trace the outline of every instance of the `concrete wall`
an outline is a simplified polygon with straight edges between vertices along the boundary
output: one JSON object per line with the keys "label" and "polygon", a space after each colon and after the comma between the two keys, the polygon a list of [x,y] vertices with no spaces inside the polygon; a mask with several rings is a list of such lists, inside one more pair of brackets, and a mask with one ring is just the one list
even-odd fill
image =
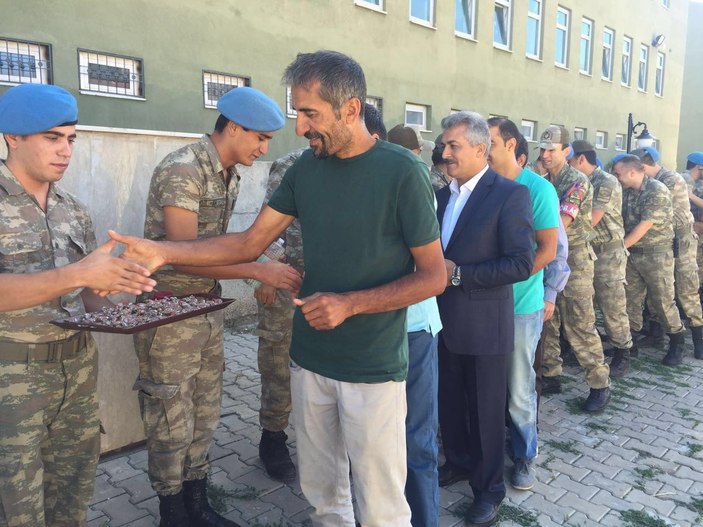
{"label": "concrete wall", "polygon": [[703,24],[703,3],[691,3],[689,14],[689,24],[692,29],[688,33],[686,52],[686,66],[684,76],[681,104],[680,136],[678,149],[677,168],[681,171],[685,171],[687,155],[694,151],[703,151],[703,33],[700,29]]}

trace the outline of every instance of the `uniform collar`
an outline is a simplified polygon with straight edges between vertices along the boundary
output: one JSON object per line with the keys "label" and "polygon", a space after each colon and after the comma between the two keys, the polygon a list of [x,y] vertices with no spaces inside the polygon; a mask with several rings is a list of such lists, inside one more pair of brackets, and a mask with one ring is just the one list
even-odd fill
{"label": "uniform collar", "polygon": [[[8,195],[17,196],[28,193],[26,191],[19,181],[7,166],[5,160],[0,160],[0,186],[6,191]],[[51,182],[48,193],[48,197],[55,196],[59,199],[64,199],[68,194],[58,186]]]}
{"label": "uniform collar", "polygon": [[[205,134],[200,138],[200,143],[205,150],[209,158],[215,173],[221,173],[226,171],[223,165],[218,152],[209,134]],[[236,169],[236,164],[227,170],[230,176],[235,176],[239,179],[239,175]]]}

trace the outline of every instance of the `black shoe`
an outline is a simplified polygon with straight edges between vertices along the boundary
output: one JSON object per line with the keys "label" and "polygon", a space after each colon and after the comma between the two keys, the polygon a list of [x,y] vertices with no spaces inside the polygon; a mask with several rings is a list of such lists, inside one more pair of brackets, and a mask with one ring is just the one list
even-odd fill
{"label": "black shoe", "polygon": [[472,527],[483,527],[492,525],[497,520],[500,507],[500,503],[495,504],[484,501],[474,501],[467,511],[464,517],[466,525]]}
{"label": "black shoe", "polygon": [[615,354],[610,364],[610,376],[617,378],[624,377],[629,372],[630,366],[630,349],[625,349],[615,348]]}
{"label": "black shoe", "polygon": [[562,387],[561,380],[559,376],[549,377],[542,376],[542,384],[541,393],[542,395],[557,394],[562,392]]}
{"label": "black shoe", "polygon": [[590,413],[596,413],[602,411],[607,405],[611,397],[610,388],[606,387],[606,388],[597,389],[591,388],[589,395],[582,407],[582,411]]}
{"label": "black shoe", "polygon": [[183,497],[183,490],[177,494],[165,496],[166,495],[158,495],[160,520],[159,527],[189,527],[188,516],[185,507]]}
{"label": "black shoe", "polygon": [[438,481],[440,487],[444,487],[449,486],[460,481],[465,481],[469,479],[469,475],[468,472],[461,471],[452,467],[449,463],[446,463],[438,468]]}
{"label": "black shoe", "polygon": [[703,325],[698,327],[691,327],[692,337],[694,348],[694,356],[696,359],[703,360]]}
{"label": "black shoe", "polygon": [[680,331],[679,333],[675,333],[669,334],[669,349],[662,361],[663,365],[672,366],[680,365],[683,361],[683,357],[684,349],[683,351],[684,339],[684,331]]}
{"label": "black shoe", "polygon": [[285,432],[272,432],[264,429],[261,438],[259,446],[259,456],[263,463],[267,473],[272,479],[286,483],[290,483],[294,481],[296,477],[296,468],[292,461],[286,444],[287,436]]}
{"label": "black shoe", "polygon": [[210,505],[207,496],[207,479],[185,481],[183,484],[183,501],[185,505],[185,509],[190,527],[240,527],[238,524],[219,515]]}

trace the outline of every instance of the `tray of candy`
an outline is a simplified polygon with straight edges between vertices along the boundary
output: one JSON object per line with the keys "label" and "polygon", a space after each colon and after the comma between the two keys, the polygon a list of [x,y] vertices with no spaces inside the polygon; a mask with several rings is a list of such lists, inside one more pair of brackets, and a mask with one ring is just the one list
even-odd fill
{"label": "tray of candy", "polygon": [[125,334],[131,334],[223,309],[232,303],[234,299],[221,298],[214,295],[204,294],[197,294],[176,296],[157,293],[154,298],[140,302],[120,304],[78,316],[54,320],[50,323],[66,329],[87,330],[97,332]]}

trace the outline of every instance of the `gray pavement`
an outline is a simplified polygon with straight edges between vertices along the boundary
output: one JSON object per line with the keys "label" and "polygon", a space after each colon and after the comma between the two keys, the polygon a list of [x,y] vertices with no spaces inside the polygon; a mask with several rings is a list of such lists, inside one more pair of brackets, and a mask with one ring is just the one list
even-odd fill
{"label": "gray pavement", "polygon": [[[509,490],[498,525],[530,527],[573,526],[686,526],[703,524],[703,361],[693,360],[689,333],[687,337],[687,356],[684,365],[670,369],[660,365],[661,351],[645,347],[633,362],[633,371],[627,378],[614,381],[613,401],[605,412],[595,417],[581,413],[578,405],[588,395],[582,373],[578,367],[565,368],[567,382],[561,395],[544,397],[540,413],[540,448],[537,463],[537,483],[531,491]],[[258,417],[260,383],[256,365],[257,338],[251,334],[251,325],[226,330],[226,363],[222,417],[212,451],[211,496],[227,517],[243,525],[281,527],[309,525],[310,507],[297,484],[286,485],[269,480],[258,457],[259,426]],[[146,475],[147,456],[143,446],[103,457],[97,473],[94,498],[89,511],[89,526],[142,527],[158,525],[158,502]],[[469,486],[465,481],[441,490],[441,527],[463,525],[462,513],[471,502]],[[295,452],[295,432],[289,431],[289,444]]]}

